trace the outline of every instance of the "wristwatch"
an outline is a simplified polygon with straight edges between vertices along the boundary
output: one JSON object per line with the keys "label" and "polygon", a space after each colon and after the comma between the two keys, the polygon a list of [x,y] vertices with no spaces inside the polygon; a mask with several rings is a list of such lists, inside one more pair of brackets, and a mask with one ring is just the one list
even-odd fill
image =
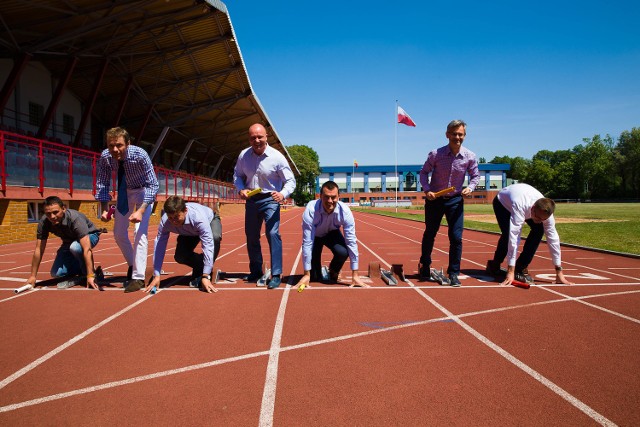
{"label": "wristwatch", "polygon": [[209,274],[204,274],[203,273],[202,278],[207,278],[209,280],[213,279],[211,278],[213,277]]}

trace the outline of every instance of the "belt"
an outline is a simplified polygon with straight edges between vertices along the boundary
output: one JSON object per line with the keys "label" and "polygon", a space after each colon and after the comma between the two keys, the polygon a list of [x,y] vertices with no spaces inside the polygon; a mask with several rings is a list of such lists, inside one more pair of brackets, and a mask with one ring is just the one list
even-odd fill
{"label": "belt", "polygon": [[251,197],[250,200],[261,200],[272,197],[271,196],[271,192],[266,192],[268,193],[261,193]]}
{"label": "belt", "polygon": [[461,197],[461,194],[456,194],[452,196],[442,196],[441,199],[445,200],[449,200],[454,198]]}

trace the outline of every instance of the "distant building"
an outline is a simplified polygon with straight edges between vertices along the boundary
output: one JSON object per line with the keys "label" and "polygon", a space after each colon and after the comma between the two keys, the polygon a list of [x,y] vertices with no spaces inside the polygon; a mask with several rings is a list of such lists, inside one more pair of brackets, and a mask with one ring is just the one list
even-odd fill
{"label": "distant building", "polygon": [[[342,201],[364,204],[385,200],[395,200],[397,191],[399,200],[409,200],[413,204],[422,204],[424,200],[424,195],[418,174],[423,164],[418,165],[397,165],[397,179],[396,176],[396,167],[392,165],[366,166],[331,166],[321,167],[321,174],[316,181],[316,193],[320,193],[320,188],[323,183],[330,180],[334,181],[339,185]],[[475,191],[468,200],[475,203],[490,203],[498,191],[509,184],[505,173],[510,170],[510,164],[496,164],[484,163],[479,165],[480,181]],[[468,182],[468,175],[465,181],[465,187]]]}

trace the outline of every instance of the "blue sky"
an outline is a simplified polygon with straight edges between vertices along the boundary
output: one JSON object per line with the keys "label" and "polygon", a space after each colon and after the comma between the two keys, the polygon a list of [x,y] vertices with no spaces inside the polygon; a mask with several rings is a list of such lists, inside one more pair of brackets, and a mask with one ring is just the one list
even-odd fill
{"label": "blue sky", "polygon": [[417,124],[417,128],[397,125],[397,164],[422,164],[430,150],[446,144],[445,132],[448,121],[460,118],[468,123],[465,146],[488,161],[499,155],[531,157],[540,150],[570,149],[597,134],[617,138],[622,131],[640,126],[640,9],[638,1],[550,1],[528,2],[502,1],[487,2],[467,1],[359,1],[327,2],[227,0],[227,5],[253,88],[285,145],[307,144],[319,154],[321,166],[351,165],[354,159],[361,165],[395,164],[395,117],[396,99]]}

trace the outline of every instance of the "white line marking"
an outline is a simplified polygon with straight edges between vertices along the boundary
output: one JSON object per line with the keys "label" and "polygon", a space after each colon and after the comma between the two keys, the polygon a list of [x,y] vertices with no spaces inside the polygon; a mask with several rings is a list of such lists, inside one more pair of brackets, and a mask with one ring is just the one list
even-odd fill
{"label": "white line marking", "polygon": [[147,295],[147,296],[137,301],[102,321],[49,352],[33,362],[9,376],[0,382],[0,390],[7,386],[9,384],[27,373],[67,348],[90,334],[133,308],[152,297],[152,295]]}
{"label": "white line marking", "polygon": [[191,371],[256,357],[268,354],[267,350],[244,355],[226,358],[204,363],[155,373],[102,384],[47,396],[0,407],[0,413],[61,399],[74,396],[135,383],[144,381],[178,374]]}
{"label": "white line marking", "polygon": [[[281,341],[286,307],[292,283],[288,283],[283,293],[276,320],[269,355],[260,413],[259,426],[264,427],[269,427],[273,426],[273,419],[275,407],[276,391],[279,361],[279,356],[281,349]],[[296,270],[301,257],[301,250],[300,248],[289,277],[291,282]]]}

